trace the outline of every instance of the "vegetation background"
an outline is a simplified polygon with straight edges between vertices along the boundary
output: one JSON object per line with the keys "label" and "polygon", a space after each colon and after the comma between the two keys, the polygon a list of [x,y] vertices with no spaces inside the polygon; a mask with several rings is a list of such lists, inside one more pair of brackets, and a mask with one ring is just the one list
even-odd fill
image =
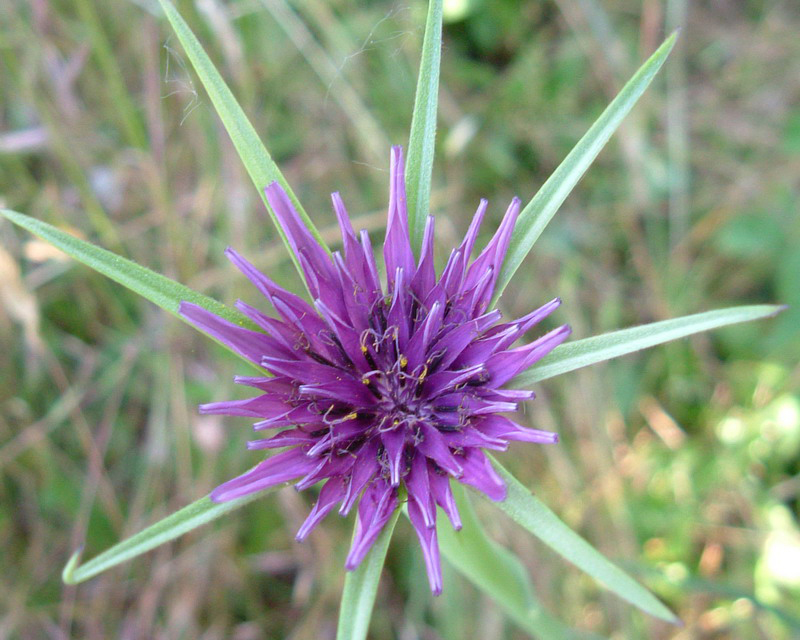
{"label": "vegetation background", "polygon": [[[505,295],[502,306],[513,317],[558,294],[566,302],[553,321],[572,323],[576,337],[733,304],[780,301],[794,306],[776,319],[718,331],[540,384],[527,416],[533,424],[561,432],[557,447],[514,446],[502,459],[547,503],[600,549],[645,581],[686,623],[680,629],[649,619],[608,594],[482,502],[479,510],[494,536],[523,559],[547,608],[573,627],[615,638],[787,638],[800,636],[800,339],[800,227],[797,216],[800,166],[800,16],[795,0],[453,0],[446,3],[438,149],[433,196],[441,258],[465,227],[481,196],[491,200],[488,234],[514,194],[529,199],[629,76],[674,27],[684,26],[678,46],[654,84],[566,203]],[[197,403],[245,395],[231,382],[239,364],[221,349],[153,306],[6,223],[0,233],[0,638],[304,639],[333,638],[352,522],[331,517],[301,546],[292,537],[313,498],[285,490],[76,588],[61,585],[60,568],[81,543],[90,556],[199,497],[259,459],[245,450],[249,421],[197,415]],[[231,244],[280,281],[294,287],[296,277],[234,150],[165,21],[148,0],[4,0],[0,9],[0,204],[49,221],[224,301],[259,298],[222,255]],[[183,0],[177,5],[222,71],[295,190],[331,243],[338,241],[327,194],[338,189],[360,226],[383,233],[389,144],[406,144],[425,14],[424,2],[320,0]],[[442,598],[431,599],[411,527],[400,525],[393,540],[372,626],[373,638],[523,638],[493,604],[450,571]]]}

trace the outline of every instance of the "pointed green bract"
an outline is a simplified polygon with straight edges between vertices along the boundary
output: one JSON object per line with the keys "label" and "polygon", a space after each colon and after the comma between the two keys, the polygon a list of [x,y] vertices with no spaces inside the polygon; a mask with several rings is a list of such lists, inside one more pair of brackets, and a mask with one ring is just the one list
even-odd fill
{"label": "pointed green bract", "polygon": [[505,611],[508,616],[532,637],[544,640],[562,640],[570,638],[587,638],[587,634],[580,634],[570,629],[547,613],[536,600],[530,580],[525,569],[513,554],[488,538],[462,485],[457,482],[450,482],[463,524],[461,531],[454,531],[449,521],[441,513],[437,521],[437,531],[440,549],[446,560]]}
{"label": "pointed green bract", "polygon": [[[178,313],[180,303],[184,301],[193,303],[237,325],[251,329],[258,329],[249,319],[238,311],[230,308],[219,302],[119,255],[80,239],[47,223],[17,212],[0,208],[0,213],[9,220],[58,248],[68,255],[117,282],[169,312],[185,321]],[[249,365],[254,366],[252,362],[242,357]],[[216,341],[228,350],[229,346]]]}
{"label": "pointed green bract", "polygon": [[81,549],[73,555],[62,572],[62,580],[67,584],[77,584],[87,580],[105,571],[145,553],[219,517],[243,506],[275,490],[279,487],[271,487],[260,492],[222,503],[215,503],[207,496],[185,507],[127,539],[119,543],[82,565],[80,563]]}
{"label": "pointed green bract", "polygon": [[289,246],[286,237],[264,195],[264,188],[274,181],[278,181],[289,196],[306,226],[324,248],[329,251],[328,247],[260,139],[256,131],[194,34],[169,0],[159,0],[162,7],[178,38],[205,88],[243,163],[271,216],[291,257],[302,276],[300,265]]}
{"label": "pointed green bract", "polygon": [[567,525],[552,511],[528,491],[516,478],[494,459],[491,460],[507,485],[508,494],[505,500],[493,504],[567,560],[590,575],[611,591],[645,612],[671,623],[680,623],[675,615],[652,594],[593,547]]}
{"label": "pointed green bract", "polygon": [[399,508],[386,525],[373,546],[359,566],[353,572],[347,572],[341,600],[336,640],[362,640],[366,638],[379,583],[390,541],[400,512]]}
{"label": "pointed green bract", "polygon": [[673,33],[641,67],[579,141],[519,215],[504,262],[499,275],[491,307],[495,305],[501,294],[548,223],[623,120],[647,88],[673,48],[678,33]]}
{"label": "pointed green bract", "polygon": [[418,255],[423,237],[426,218],[429,212],[431,183],[437,121],[437,110],[442,37],[442,0],[430,0],[428,11],[412,120],[405,173],[408,220],[412,248]]}
{"label": "pointed green bract", "polygon": [[629,328],[560,345],[528,370],[515,377],[510,384],[515,387],[527,387],[533,383],[581,368],[694,334],[732,324],[771,317],[786,308],[779,305],[749,305],[706,312]]}

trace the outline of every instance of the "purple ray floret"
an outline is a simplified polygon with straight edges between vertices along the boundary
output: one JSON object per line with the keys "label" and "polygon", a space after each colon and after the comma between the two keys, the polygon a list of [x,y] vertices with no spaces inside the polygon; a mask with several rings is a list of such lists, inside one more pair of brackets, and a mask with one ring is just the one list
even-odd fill
{"label": "purple ray floret", "polygon": [[254,417],[256,430],[266,436],[248,443],[250,449],[284,449],[244,474],[217,487],[210,495],[215,502],[234,499],[291,480],[299,490],[323,482],[317,502],[296,536],[301,541],[335,507],[344,516],[357,504],[356,533],[345,565],[350,571],[359,565],[400,503],[400,486],[406,488],[408,514],[421,544],[432,592],[439,594],[442,584],[436,528],[437,504],[458,530],[462,525],[449,482],[451,477],[499,501],[506,497],[506,486],[482,450],[506,450],[510,441],[556,443],[556,434],[527,428],[502,415],[516,410],[519,402],[533,397],[532,392],[499,388],[565,340],[571,329],[564,325],[523,346],[513,347],[516,340],[560,305],[558,298],[514,322],[501,322],[500,312],[487,310],[520,208],[519,199],[513,200],[493,238],[474,261],[470,257],[488,204],[483,200],[461,245],[454,250],[437,280],[433,259],[434,217],[428,217],[419,260],[415,259],[409,242],[402,149],[394,146],[391,153],[389,214],[383,252],[387,286],[382,284],[367,231],[355,234],[339,194],[331,196],[343,238],[343,253],[328,254],[305,227],[282,187],[276,182],[265,188],[267,197],[304,272],[313,303],[283,289],[230,248],[225,253],[271,303],[278,317],[271,317],[241,302],[236,307],[264,331],[254,331],[232,324],[195,305],[182,302],[180,315],[271,374],[263,377],[239,377],[235,381],[258,389],[262,394],[249,399],[201,405],[200,412]]}

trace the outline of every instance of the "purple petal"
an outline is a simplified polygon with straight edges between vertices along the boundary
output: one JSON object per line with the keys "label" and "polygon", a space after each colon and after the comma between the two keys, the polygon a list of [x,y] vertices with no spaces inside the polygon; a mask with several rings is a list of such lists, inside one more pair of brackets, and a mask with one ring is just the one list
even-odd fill
{"label": "purple petal", "polygon": [[349,318],[352,328],[358,332],[362,332],[370,327],[370,313],[372,302],[365,290],[365,284],[356,282],[345,264],[339,252],[334,252],[334,261],[341,291],[341,301],[345,307],[345,312],[339,314],[342,319]]}
{"label": "purple petal", "polygon": [[240,300],[236,300],[235,307],[259,326],[270,334],[267,338],[271,346],[269,353],[286,357],[290,357],[295,355],[295,348],[298,343],[298,333],[283,323],[275,319],[270,317]]}
{"label": "purple petal", "polygon": [[274,374],[289,377],[299,382],[310,384],[346,380],[360,383],[350,372],[338,367],[333,366],[314,361],[291,359],[267,356],[262,359],[262,365]]}
{"label": "purple petal", "polygon": [[420,424],[420,440],[416,445],[418,450],[438,465],[441,469],[458,478],[462,472],[462,467],[460,463],[460,458],[455,456],[448,446],[445,438],[440,431],[431,425],[424,422]]}
{"label": "purple petal", "polygon": [[480,450],[472,448],[465,451],[461,461],[463,468],[463,472],[459,480],[463,483],[474,487],[495,501],[501,501],[505,499],[507,492],[505,484],[501,477],[496,472],[488,459]]}
{"label": "purple petal", "polygon": [[503,451],[508,450],[508,443],[505,439],[494,438],[470,426],[463,428],[459,431],[449,432],[445,436],[449,446],[457,450],[480,449],[489,449]]}
{"label": "purple petal", "polygon": [[181,301],[179,308],[179,315],[204,332],[246,358],[259,365],[263,356],[272,352],[273,342],[264,334],[240,327],[223,319],[195,304]]}
{"label": "purple petal", "polygon": [[501,263],[505,255],[510,237],[518,216],[521,202],[518,198],[514,198],[510,204],[499,227],[490,241],[481,253],[470,266],[467,276],[468,287],[475,281],[478,274],[483,272],[488,267],[497,267],[499,258]]}
{"label": "purple petal", "polygon": [[435,527],[428,527],[421,509],[415,501],[409,501],[407,507],[409,517],[416,532],[422,549],[430,587],[433,595],[440,595],[442,590],[442,583],[441,564],[437,536]]}
{"label": "purple petal", "polygon": [[444,511],[448,516],[455,530],[460,530],[462,526],[459,512],[451,489],[449,476],[442,473],[431,470],[429,473],[429,480],[433,497],[436,502]]}
{"label": "purple petal", "polygon": [[495,322],[501,318],[500,311],[496,310],[483,317],[466,322],[462,324],[439,339],[430,349],[434,352],[442,350],[445,354],[437,365],[442,370],[449,367],[469,344],[479,335],[486,326]]}
{"label": "purple petal", "polygon": [[397,428],[381,433],[381,440],[385,448],[390,474],[390,482],[393,487],[399,486],[402,469],[403,456],[406,440],[404,428]]}
{"label": "purple petal", "polygon": [[503,263],[517,219],[519,215],[521,206],[521,202],[519,198],[515,196],[510,204],[497,233],[498,238],[495,253],[492,264],[496,272],[499,273],[500,268]]}
{"label": "purple petal", "polygon": [[408,342],[410,328],[409,325],[409,315],[407,305],[407,293],[405,290],[406,279],[404,269],[398,268],[395,275],[395,286],[390,307],[387,316],[387,326],[397,328],[397,343],[401,353],[403,353]]}
{"label": "purple petal", "polygon": [[481,199],[479,206],[474,215],[469,228],[459,249],[468,261],[471,254],[488,206],[488,200]]}
{"label": "purple petal", "polygon": [[312,307],[300,297],[279,286],[258,270],[248,261],[236,251],[230,247],[225,250],[225,254],[228,258],[259,290],[265,297],[272,301],[273,297],[278,297],[293,310],[293,316],[303,316],[307,314],[314,314]]}
{"label": "purple petal", "polygon": [[307,397],[326,398],[361,408],[371,408],[375,403],[375,398],[370,393],[363,382],[358,382],[346,377],[339,377],[323,382],[317,382],[301,385],[298,389]]}
{"label": "purple petal", "polygon": [[522,441],[543,444],[554,444],[558,442],[558,435],[552,432],[528,428],[518,424],[505,416],[491,415],[474,422],[474,427],[488,436],[494,438],[500,438],[508,440]]}
{"label": "purple petal", "polygon": [[447,390],[457,387],[458,385],[466,383],[472,379],[484,373],[485,368],[481,363],[458,371],[444,371],[438,372],[426,378],[424,384],[424,394],[428,397],[433,397]]}
{"label": "purple petal", "polygon": [[313,444],[314,438],[311,434],[301,429],[290,429],[279,433],[270,438],[255,440],[247,442],[247,449],[252,450],[257,450],[300,445],[308,445]]}
{"label": "purple petal", "polygon": [[454,297],[462,288],[462,284],[464,280],[467,257],[459,250],[453,250],[450,255],[449,259],[441,276],[440,281],[448,298]]}
{"label": "purple petal", "polygon": [[224,401],[202,404],[199,408],[200,413],[206,415],[225,415],[255,417],[262,417],[268,415],[276,415],[290,411],[293,407],[280,397],[276,397],[270,394],[266,394],[257,397],[231,401]]}
{"label": "purple petal", "polygon": [[453,363],[456,368],[461,368],[474,365],[482,362],[486,362],[489,357],[500,349],[500,345],[507,342],[507,338],[511,337],[511,343],[518,334],[518,332],[514,326],[507,326],[499,333],[479,338],[467,346],[459,355]]}
{"label": "purple petal", "polygon": [[257,388],[269,392],[287,396],[291,395],[293,387],[290,380],[284,377],[248,376],[234,376],[234,382],[239,384]]}
{"label": "purple petal", "polygon": [[306,273],[307,281],[311,275],[329,280],[333,279],[332,267],[330,257],[309,231],[295,209],[293,204],[281,185],[276,181],[266,187],[265,194],[268,202],[286,235],[289,243],[298,259],[302,256],[307,260]]}
{"label": "purple petal", "polygon": [[520,211],[520,198],[514,198],[509,206],[503,219],[495,234],[478,258],[474,261],[468,270],[465,282],[465,288],[471,288],[478,282],[487,268],[493,268],[493,275],[490,286],[487,291],[486,298],[490,297],[493,292],[494,284],[505,256],[516,221]]}
{"label": "purple petal", "polygon": [[276,412],[269,414],[261,414],[269,416],[253,425],[255,430],[261,430],[284,427],[292,425],[306,425],[322,422],[323,414],[328,407],[319,405],[313,406],[309,403],[294,407],[282,412]]}
{"label": "purple petal", "polygon": [[561,298],[555,298],[546,304],[516,321],[510,324],[515,327],[516,333],[515,337],[508,336],[498,344],[498,350],[505,349],[513,343],[517,338],[522,336],[532,327],[551,314],[556,309],[561,305]]}
{"label": "purple petal", "polygon": [[317,525],[333,508],[342,498],[344,494],[344,482],[339,478],[333,478],[325,483],[320,491],[318,499],[305,521],[296,534],[296,540],[299,542],[304,540]]}
{"label": "purple petal", "polygon": [[414,455],[410,467],[409,473],[405,480],[405,484],[407,488],[410,499],[416,502],[425,523],[428,528],[434,527],[436,523],[436,515],[435,506],[431,498],[431,490],[429,478],[428,464],[424,455]]}
{"label": "purple petal", "polygon": [[466,392],[458,391],[441,395],[436,399],[434,409],[441,410],[445,407],[452,411],[457,411],[468,415],[477,416],[485,414],[516,411],[517,407],[517,402],[509,402],[503,399],[494,399],[477,395],[475,391],[469,390]]}
{"label": "purple petal", "polygon": [[405,353],[409,363],[409,369],[412,371],[425,362],[431,342],[436,338],[437,334],[440,330],[443,316],[443,305],[437,302],[433,305],[425,318],[422,322],[416,329],[407,346]]}
{"label": "purple petal", "polygon": [[403,156],[402,147],[394,146],[391,151],[390,172],[390,195],[387,228],[384,246],[384,257],[390,291],[394,285],[394,277],[397,269],[402,268],[407,276],[412,280],[415,273],[415,266],[413,253],[410,245],[406,201]]}
{"label": "purple petal", "polygon": [[351,418],[351,414],[329,426],[330,432],[324,436],[317,436],[317,442],[308,451],[308,455],[320,455],[335,448],[339,448],[348,443],[357,437],[362,436],[368,428],[362,420]]}
{"label": "purple petal", "polygon": [[419,262],[417,268],[416,273],[411,281],[411,288],[416,294],[418,298],[423,298],[433,286],[436,280],[434,260],[434,233],[435,221],[434,216],[428,215],[426,222]]}
{"label": "purple petal", "polygon": [[358,516],[353,541],[345,565],[346,569],[351,571],[358,567],[370,549],[397,507],[396,489],[382,480],[375,480],[365,491],[359,503]]}
{"label": "purple petal", "polygon": [[347,515],[357,500],[362,490],[366,485],[375,475],[379,470],[379,466],[377,458],[378,446],[377,438],[373,438],[368,441],[355,453],[356,459],[348,481],[346,493],[340,508],[340,515]]}
{"label": "purple petal", "polygon": [[363,256],[362,252],[352,226],[351,221],[339,193],[335,192],[331,196],[334,210],[336,214],[342,235],[344,248],[348,267],[351,273],[356,274],[362,266]]}
{"label": "purple petal", "polygon": [[224,502],[250,494],[272,486],[293,480],[305,474],[316,464],[314,460],[308,458],[301,448],[293,448],[265,460],[246,473],[222,484],[212,491],[210,497],[215,502]]}
{"label": "purple petal", "polygon": [[482,275],[479,276],[473,287],[465,292],[461,305],[466,307],[472,314],[478,314],[483,312],[488,306],[494,287],[496,280],[497,271],[493,266],[489,266]]}
{"label": "purple petal", "polygon": [[365,289],[365,292],[373,303],[378,301],[382,295],[382,289],[373,250],[367,230],[361,230],[360,235],[362,251],[364,258],[365,272],[367,285]]}
{"label": "purple petal", "polygon": [[571,332],[569,325],[563,325],[528,345],[496,354],[487,361],[486,368],[493,385],[500,386],[542,358],[565,340]]}
{"label": "purple petal", "polygon": [[315,458],[317,465],[307,474],[295,484],[295,489],[301,491],[312,486],[321,480],[348,474],[352,468],[354,463],[354,458],[346,453],[342,455],[325,456],[321,458]]}
{"label": "purple petal", "polygon": [[323,301],[318,299],[315,303],[317,309],[341,344],[346,355],[357,368],[363,371],[369,370],[370,368],[361,349],[360,335],[354,328],[352,324],[341,317],[325,305]]}

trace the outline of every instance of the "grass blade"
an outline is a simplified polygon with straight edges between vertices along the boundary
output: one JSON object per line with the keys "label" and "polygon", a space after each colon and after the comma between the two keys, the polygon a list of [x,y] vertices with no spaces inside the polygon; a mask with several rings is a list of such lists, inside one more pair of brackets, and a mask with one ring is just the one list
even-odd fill
{"label": "grass blade", "polygon": [[243,506],[279,488],[272,487],[263,491],[234,500],[222,503],[214,503],[208,496],[196,501],[114,546],[82,565],[79,564],[82,550],[75,551],[62,572],[62,581],[67,584],[79,584],[109,569],[145,553],[219,517]]}
{"label": "grass blade", "polygon": [[282,185],[307,227],[324,248],[329,249],[260,139],[256,131],[194,34],[169,0],[159,0],[162,7],[178,38],[204,86],[244,165],[265,204],[296,266],[300,271],[300,265],[290,248],[283,232],[263,193],[264,188],[276,180]]}
{"label": "grass blade", "polygon": [[355,571],[347,572],[345,579],[345,584],[342,596],[337,631],[337,640],[362,640],[366,638],[380,578],[388,549],[389,543],[400,512],[399,508],[387,524],[366,557]]}
{"label": "grass blade", "polygon": [[[273,16],[275,21],[286,34],[317,75],[328,90],[330,97],[338,103],[351,122],[364,156],[364,160],[376,163],[384,163],[390,145],[387,134],[366,106],[354,87],[345,79],[344,75],[327,50],[295,11],[305,11],[306,17],[315,19],[319,28],[329,29],[330,25],[317,9],[307,3],[294,3],[294,7],[286,0],[261,0],[261,2]],[[336,84],[335,90],[330,89]]]}
{"label": "grass blade", "polygon": [[514,520],[566,559],[598,581],[611,591],[643,611],[668,622],[679,624],[677,617],[651,593],[610,561],[568,526],[552,511],[534,496],[520,482],[495,460],[492,462],[508,486],[508,494],[505,500],[493,504],[505,512]]}
{"label": "grass blade", "polygon": [[501,269],[491,306],[495,305],[506,286],[558,209],[626,116],[647,88],[673,48],[678,32],[671,35],[640,68],[585,134],[521,212],[515,227],[504,263]]}
{"label": "grass blade", "polygon": [[88,32],[88,38],[114,105],[114,110],[121,123],[130,144],[141,149],[147,148],[148,142],[141,118],[123,80],[125,76],[121,69],[97,11],[98,4],[90,0],[80,0],[76,3],[80,21]]}
{"label": "grass blade", "polygon": [[[183,301],[192,302],[217,315],[235,324],[252,329],[258,329],[248,318],[236,310],[228,307],[217,301],[121,256],[76,237],[47,223],[17,212],[0,208],[0,213],[12,222],[51,244],[77,260],[108,277],[185,321],[178,313],[179,304]],[[243,358],[249,364],[253,366],[252,362]]]}
{"label": "grass blade", "polygon": [[564,344],[558,347],[528,370],[512,379],[511,386],[526,387],[534,383],[584,367],[697,333],[736,323],[750,321],[774,316],[787,307],[778,305],[750,305],[711,311],[624,329]]}
{"label": "grass blade", "polygon": [[429,212],[429,205],[436,130],[439,77],[442,42],[442,0],[430,0],[427,17],[408,148],[405,174],[407,194],[407,206],[411,243],[412,247],[417,254],[420,250],[426,218]]}
{"label": "grass blade", "polygon": [[513,621],[534,638],[545,640],[561,640],[571,638],[588,638],[588,634],[580,634],[570,629],[544,611],[535,598],[533,589],[526,571],[515,556],[487,536],[462,485],[457,482],[451,483],[464,527],[457,533],[445,517],[438,517],[437,533],[441,552],[449,563],[500,606]]}

